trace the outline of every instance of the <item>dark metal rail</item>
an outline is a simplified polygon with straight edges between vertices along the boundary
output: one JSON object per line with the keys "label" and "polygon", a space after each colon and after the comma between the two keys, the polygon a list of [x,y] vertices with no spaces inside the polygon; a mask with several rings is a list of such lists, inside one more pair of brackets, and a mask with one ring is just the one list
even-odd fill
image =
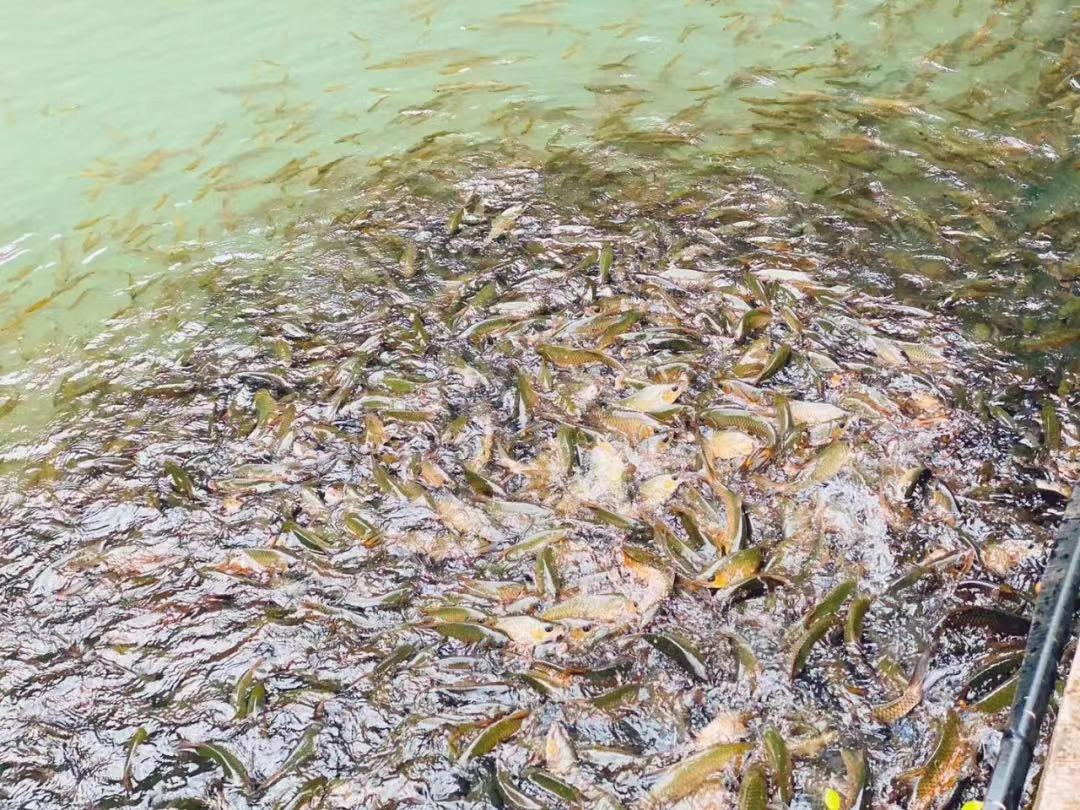
{"label": "dark metal rail", "polygon": [[1074,608],[1080,587],[1080,487],[1072,496],[1056,535],[1055,545],[1045,568],[1024,656],[1011,715],[983,806],[983,810],[1016,810],[1020,802],[1042,722],[1056,679],[1058,665],[1069,636]]}

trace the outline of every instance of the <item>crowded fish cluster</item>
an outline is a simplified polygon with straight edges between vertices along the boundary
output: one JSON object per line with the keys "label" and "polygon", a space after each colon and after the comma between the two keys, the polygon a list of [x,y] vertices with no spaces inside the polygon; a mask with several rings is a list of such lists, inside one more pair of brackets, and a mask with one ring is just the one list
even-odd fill
{"label": "crowded fish cluster", "polygon": [[1018,397],[1001,398],[1009,366],[967,339],[947,312],[923,310],[859,290],[863,267],[840,250],[847,226],[835,212],[800,203],[761,178],[701,180],[696,189],[650,201],[574,194],[597,179],[567,167],[471,168],[430,196],[404,183],[355,190],[354,206],[293,222],[275,255],[219,257],[202,269],[206,311],[177,326],[185,351],[135,360],[109,348],[59,386],[56,430],[4,453],[0,555],[9,609],[0,632],[4,797],[16,805],[235,807],[941,808],[980,795],[1014,683],[1035,584],[1060,507],[1078,478],[1078,431],[1068,389],[1022,381]]}

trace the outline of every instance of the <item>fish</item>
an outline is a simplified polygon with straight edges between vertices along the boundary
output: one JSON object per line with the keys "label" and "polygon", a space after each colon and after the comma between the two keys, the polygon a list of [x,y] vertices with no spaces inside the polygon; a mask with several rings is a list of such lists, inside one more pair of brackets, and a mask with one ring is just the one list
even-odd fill
{"label": "fish", "polygon": [[797,400],[790,400],[789,405],[793,419],[797,424],[815,425],[842,421],[849,417],[848,412],[836,406],[821,402],[809,402]]}
{"label": "fish", "polygon": [[[274,91],[284,90],[290,83],[288,77],[277,80],[223,86],[217,88],[218,92],[228,95],[243,97]],[[213,137],[208,135],[209,140],[204,139],[205,143],[199,145],[206,146],[216,137],[216,133],[212,133]]]}
{"label": "fish", "polygon": [[748,717],[746,713],[724,710],[720,710],[698,733],[695,737],[695,744],[700,748],[707,748],[720,743],[731,743],[745,740],[749,732],[747,725]]}
{"label": "fish", "polygon": [[227,779],[240,787],[246,792],[251,790],[252,782],[247,769],[233,751],[221,744],[212,742],[195,743],[191,742],[181,743],[180,750],[197,758],[213,763],[221,769]]}
{"label": "fish", "polygon": [[546,548],[537,555],[536,569],[534,575],[537,591],[544,596],[557,596],[562,587],[562,579],[555,564],[555,555],[551,548]]}
{"label": "fish", "polygon": [[873,708],[873,716],[880,722],[887,725],[891,725],[907,715],[922,701],[932,648],[928,648],[920,655],[907,686],[899,696],[883,704],[878,705]]}
{"label": "fish", "polygon": [[664,633],[645,633],[641,636],[650,644],[675,662],[690,675],[699,680],[709,682],[708,671],[702,654],[696,645],[682,634],[676,631],[669,631]]}
{"label": "fish", "polygon": [[564,368],[602,364],[618,371],[623,371],[622,365],[606,354],[597,350],[582,349],[548,344],[539,344],[536,349],[537,353],[546,360],[557,367]]}
{"label": "fish", "polygon": [[631,411],[610,410],[598,416],[597,420],[601,427],[621,434],[632,443],[639,443],[649,439],[665,429],[664,424],[648,414]]}
{"label": "fish", "polygon": [[646,386],[615,404],[619,410],[655,414],[670,411],[682,391],[682,386],[677,384],[661,384]]}
{"label": "fish", "polygon": [[573,805],[580,803],[585,797],[578,788],[563,780],[546,770],[532,765],[524,771],[525,777],[537,787],[544,792]]}
{"label": "fish", "polygon": [[519,217],[524,213],[525,209],[524,205],[519,204],[508,207],[495,217],[492,221],[489,232],[484,241],[485,245],[490,244],[510,232]]}
{"label": "fish", "polygon": [[847,600],[854,592],[857,586],[857,580],[852,578],[844,581],[836,586],[810,611],[806,615],[803,620],[803,626],[808,628],[824,616],[836,615]]}
{"label": "fish", "polygon": [[837,475],[847,464],[851,457],[852,451],[849,445],[842,441],[834,441],[820,451],[817,455],[813,465],[802,479],[793,485],[792,489],[796,491],[827,482]]}
{"label": "fish", "polygon": [[699,414],[698,419],[705,424],[717,429],[734,428],[763,440],[770,447],[775,445],[778,439],[775,427],[763,417],[746,410],[731,408],[711,408]]}
{"label": "fish", "polygon": [[756,450],[758,446],[753,437],[738,430],[720,430],[707,433],[704,438],[704,447],[713,460],[728,460],[741,459],[751,455]]}
{"label": "fish", "polygon": [[541,613],[541,618],[547,621],[563,621],[569,619],[578,619],[605,622],[612,622],[633,617],[637,610],[629,599],[619,594],[580,594],[550,607]]}
{"label": "fish", "polygon": [[734,552],[720,559],[712,566],[702,573],[702,580],[708,587],[721,590],[727,590],[739,584],[758,573],[764,564],[764,556],[761,548],[755,546]]}
{"label": "fish", "polygon": [[125,759],[122,774],[121,782],[125,790],[130,794],[134,788],[133,769],[135,756],[138,748],[149,739],[150,735],[148,731],[143,727],[139,727],[133,734],[126,747]]}
{"label": "fish", "polygon": [[790,646],[787,659],[789,676],[793,680],[802,672],[809,658],[814,646],[824,638],[834,627],[837,621],[837,615],[833,613],[827,613],[817,619],[806,629],[799,634]]}
{"label": "fish", "polygon": [[265,789],[275,784],[290,773],[296,770],[315,755],[318,736],[322,729],[322,724],[316,721],[307,728],[296,745],[278,769],[260,785],[260,789]]}
{"label": "fish", "polygon": [[658,808],[670,805],[692,794],[717,773],[725,770],[731,766],[739,768],[744,757],[753,747],[747,743],[726,743],[713,746],[686,758],[664,771],[650,789],[647,801],[649,806]]}
{"label": "fish", "polygon": [[505,715],[486,726],[465,748],[458,758],[458,762],[463,765],[476,758],[489,753],[497,746],[509,739],[516,734],[530,714],[528,710],[518,710]]}
{"label": "fish", "polygon": [[522,646],[533,647],[558,639],[562,634],[562,629],[548,622],[543,622],[528,616],[508,616],[493,621],[493,627],[500,632],[509,637],[511,641]]}
{"label": "fish", "polygon": [[611,270],[614,263],[614,253],[613,248],[610,242],[605,242],[600,251],[597,259],[599,283],[606,284],[610,282],[611,274]]}
{"label": "fish", "polygon": [[864,810],[869,800],[870,776],[866,755],[863,750],[841,749],[841,757],[844,763],[847,774],[847,779],[843,793],[843,810]]}
{"label": "fish", "polygon": [[461,622],[449,621],[436,623],[431,627],[434,631],[447,638],[456,639],[467,643],[491,646],[501,646],[506,643],[509,637],[501,631],[495,628],[490,628],[474,622]]}
{"label": "fish", "polygon": [[766,772],[761,764],[755,763],[745,768],[740,788],[738,803],[739,810],[766,810],[768,796],[768,788]]}
{"label": "fish", "polygon": [[754,333],[763,329],[771,323],[772,319],[772,315],[770,311],[765,309],[751,309],[742,314],[735,328],[735,337],[736,341],[743,341]]}
{"label": "fish", "polygon": [[962,719],[955,710],[949,710],[940,725],[937,738],[929,758],[924,764],[901,776],[906,781],[914,781],[909,807],[913,810],[938,810],[950,800],[965,777],[973,761],[974,751]]}
{"label": "fish", "polygon": [[516,810],[544,810],[545,806],[520,790],[513,782],[511,777],[501,764],[497,764],[495,773],[496,787],[500,796],[507,806]]}
{"label": "fish", "polygon": [[794,793],[792,759],[790,751],[784,739],[775,728],[768,728],[763,736],[763,743],[772,781],[780,795],[781,800],[785,805],[791,803]]}
{"label": "fish", "polygon": [[641,501],[646,508],[654,508],[661,505],[671,498],[682,483],[678,477],[670,474],[661,474],[644,481],[639,487],[639,494]]}
{"label": "fish", "polygon": [[758,385],[774,376],[778,373],[787,365],[791,358],[791,347],[787,344],[781,344],[770,357],[755,379],[753,384]]}
{"label": "fish", "polygon": [[858,650],[861,645],[863,626],[866,614],[872,604],[872,597],[862,594],[854,598],[846,615],[844,629],[845,644],[852,650]]}

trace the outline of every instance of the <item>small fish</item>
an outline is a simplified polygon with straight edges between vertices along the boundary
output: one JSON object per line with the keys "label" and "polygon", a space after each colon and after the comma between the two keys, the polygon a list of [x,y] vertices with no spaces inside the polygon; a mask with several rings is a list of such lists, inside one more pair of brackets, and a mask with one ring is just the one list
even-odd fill
{"label": "small fish", "polygon": [[932,652],[932,648],[928,648],[920,655],[907,686],[897,698],[874,707],[873,716],[880,722],[887,725],[894,723],[908,714],[922,701],[925,683]]}
{"label": "small fish", "polygon": [[760,547],[755,546],[734,552],[722,558],[703,573],[702,579],[710,588],[724,590],[731,588],[758,573],[764,564],[764,556]]}
{"label": "small fish", "polygon": [[763,736],[763,741],[773,783],[776,785],[782,801],[785,805],[790,804],[794,795],[792,760],[791,754],[785,741],[776,729],[770,727]]}
{"label": "small fish", "polygon": [[796,483],[793,487],[796,491],[817,484],[825,483],[833,478],[844,468],[851,456],[851,448],[846,442],[836,441],[823,448],[818,454],[814,464],[810,471],[801,481]]}
{"label": "small fish", "polygon": [[754,385],[758,385],[774,376],[787,365],[791,357],[791,348],[786,344],[781,344],[772,355],[754,381]]}
{"label": "small fish", "polygon": [[744,757],[753,747],[747,743],[727,743],[713,746],[689,757],[667,769],[653,785],[648,795],[649,805],[653,807],[667,807],[695,792],[707,780],[732,765],[739,767]]}
{"label": "small fish", "polygon": [[509,207],[495,217],[492,221],[489,232],[484,241],[485,246],[490,244],[509,232],[518,219],[525,210],[525,205],[518,204]]}
{"label": "small fish", "polygon": [[1060,450],[1062,446],[1062,425],[1055,406],[1050,400],[1045,400],[1042,409],[1042,418],[1043,446],[1049,450]]}
{"label": "small fish", "polygon": [[192,478],[188,472],[182,467],[174,462],[169,461],[164,464],[164,472],[169,476],[174,490],[188,499],[192,500],[196,498],[194,483]]}
{"label": "small fish", "polygon": [[496,629],[472,622],[441,622],[432,626],[433,630],[443,636],[472,644],[481,644],[491,646],[502,646],[509,639],[506,634]]}
{"label": "small fish", "polygon": [[872,603],[872,597],[865,595],[859,595],[852,602],[845,619],[844,635],[845,643],[849,648],[856,649],[860,647],[865,616]]}
{"label": "small fish", "polygon": [[490,752],[498,745],[516,734],[530,713],[526,710],[519,710],[506,715],[489,724],[469,743],[458,759],[459,763],[463,765],[478,757],[482,756]]}
{"label": "small fish", "polygon": [[460,206],[454,210],[448,219],[446,227],[447,231],[450,236],[456,236],[460,230],[465,216],[467,212],[465,206]]}
{"label": "small fish", "polygon": [[751,309],[744,313],[736,325],[735,334],[735,339],[740,342],[744,340],[752,334],[768,326],[772,319],[772,315],[768,310],[760,309]]}
{"label": "small fish", "polygon": [[535,532],[503,552],[503,558],[510,560],[517,560],[525,558],[542,551],[551,545],[559,543],[566,539],[571,534],[571,529],[566,527],[547,529]]}
{"label": "small fish", "polygon": [[682,391],[682,387],[677,384],[649,385],[615,404],[618,409],[653,414],[669,411],[678,398]]}
{"label": "small fish", "polygon": [[669,474],[662,474],[653,477],[642,483],[639,488],[639,493],[642,503],[648,508],[654,508],[661,505],[670,499],[679,487],[680,479],[676,476]]}
{"label": "small fish", "polygon": [[734,428],[762,439],[769,446],[774,446],[777,441],[777,434],[775,428],[764,418],[745,410],[732,408],[712,408],[698,415],[700,420],[711,427],[719,429]]}
{"label": "small fish", "polygon": [[599,253],[598,260],[598,275],[600,284],[609,284],[611,277],[611,270],[614,260],[614,254],[612,246],[610,242],[605,242]]}
{"label": "small fish", "polygon": [[392,673],[402,665],[411,660],[415,659],[420,649],[415,644],[405,643],[394,649],[377,664],[371,675],[377,680]]}
{"label": "small fish", "polygon": [[545,810],[545,806],[518,789],[501,764],[497,764],[495,773],[496,787],[506,806],[514,810]]}
{"label": "small fish", "polygon": [[741,783],[738,802],[738,810],[765,810],[767,803],[768,786],[766,772],[762,765],[755,763],[746,768]]}
{"label": "small fish", "polygon": [[835,613],[829,613],[816,620],[812,625],[798,636],[791,647],[788,658],[789,677],[793,680],[801,673],[807,662],[814,646],[826,636],[836,623],[837,617]]}
{"label": "small fish", "polygon": [[[284,90],[290,82],[287,78],[275,81],[268,81],[217,87],[218,92],[225,94],[242,97],[273,91]],[[201,145],[207,145],[213,140],[217,133],[212,132]]]}
{"label": "small fish", "polygon": [[1032,621],[1024,616],[1001,609],[971,605],[951,610],[939,623],[939,629],[959,629],[969,627],[979,627],[989,629],[1002,635],[1022,637],[1028,634]]}
{"label": "small fish", "polygon": [[738,742],[744,740],[749,732],[746,724],[750,718],[749,713],[721,709],[698,733],[695,737],[695,744],[700,748],[707,748],[717,744]]}
{"label": "small fish", "polygon": [[833,615],[837,613],[854,591],[857,585],[857,580],[849,579],[842,582],[834,588],[804,617],[803,625],[808,628],[821,618],[827,615]]}
{"label": "small fish", "polygon": [[647,414],[637,412],[613,410],[600,415],[597,420],[602,427],[619,433],[632,443],[636,444],[651,438],[664,428],[663,423]]}
{"label": "small fish", "polygon": [[134,790],[133,773],[134,758],[138,747],[149,739],[150,735],[145,728],[141,727],[136,730],[127,744],[126,752],[121,781],[124,788],[129,794]]}
{"label": "small fish", "polygon": [[903,776],[916,779],[909,806],[913,810],[936,810],[949,801],[970,768],[974,752],[962,720],[955,710],[950,710],[941,724],[936,744],[930,757],[924,765]]}
{"label": "small fish", "polygon": [[296,746],[275,773],[266,779],[259,787],[263,790],[276,783],[290,773],[296,770],[315,755],[317,739],[322,727],[317,721],[307,728]]}
{"label": "small fish", "polygon": [[634,605],[628,598],[619,594],[581,594],[557,604],[541,613],[541,618],[550,621],[560,621],[570,619],[577,619],[593,621],[612,622],[633,616],[636,612]]}
{"label": "small fish", "polygon": [[753,381],[754,386],[758,384],[760,376],[771,359],[775,357],[775,353],[770,351],[770,341],[767,335],[754,341],[738,360],[733,368],[733,372],[737,378]]}
{"label": "small fish", "polygon": [[973,711],[983,714],[995,714],[1009,709],[1013,704],[1019,683],[1019,675],[1014,675],[969,706]]}
{"label": "small fish", "polygon": [[332,554],[336,549],[336,544],[321,533],[308,527],[301,526],[294,521],[290,520],[284,522],[281,529],[283,535],[292,535],[299,543],[317,554],[325,555]]}
{"label": "small fish", "polygon": [[574,806],[578,806],[585,797],[579,789],[544,769],[534,766],[525,769],[524,774],[527,779],[543,791]]}
{"label": "small fish", "polygon": [[831,404],[820,402],[809,402],[797,400],[790,400],[789,405],[793,419],[797,424],[815,425],[841,421],[850,415],[844,410]]}
{"label": "small fish", "polygon": [[671,631],[664,633],[645,633],[641,636],[658,650],[666,655],[691,675],[701,681],[708,681],[708,672],[702,654],[695,644],[678,632]]}
{"label": "small fish", "polygon": [[620,317],[604,329],[597,342],[596,349],[603,350],[609,347],[621,336],[630,330],[643,316],[639,310],[631,310]]}
{"label": "small fish", "polygon": [[203,743],[182,743],[180,749],[191,754],[200,759],[212,762],[221,768],[227,778],[247,791],[251,790],[251,780],[247,770],[238,757],[226,746],[216,743],[205,742]]}
{"label": "small fish", "polygon": [[535,566],[535,583],[537,591],[542,595],[554,597],[558,595],[561,585],[561,580],[556,565],[553,550],[548,546],[538,554]]}
{"label": "small fish", "polygon": [[601,351],[559,346],[551,344],[540,344],[536,350],[547,361],[560,368],[571,368],[599,364],[605,365],[618,371],[622,371],[622,365],[612,358]]}
{"label": "small fish", "polygon": [[265,686],[254,681],[260,663],[253,664],[238,680],[233,692],[234,718],[238,720],[242,720],[255,713],[265,700]]}
{"label": "small fish", "polygon": [[870,780],[869,768],[865,752],[861,750],[842,749],[841,754],[847,773],[847,779],[843,795],[844,801],[843,810],[864,810],[868,800],[868,791]]}
{"label": "small fish", "polygon": [[540,621],[528,616],[508,616],[497,620],[492,624],[496,629],[510,638],[514,643],[524,646],[532,647],[558,639],[562,634],[562,629],[552,623]]}

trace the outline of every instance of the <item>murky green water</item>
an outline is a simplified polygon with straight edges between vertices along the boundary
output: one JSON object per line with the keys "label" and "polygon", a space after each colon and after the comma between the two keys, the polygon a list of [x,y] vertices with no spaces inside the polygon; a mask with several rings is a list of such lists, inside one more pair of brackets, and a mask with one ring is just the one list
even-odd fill
{"label": "murky green water", "polygon": [[0,795],[13,806],[460,807],[732,807],[761,781],[772,803],[814,808],[834,789],[841,806],[946,808],[978,795],[991,761],[1029,597],[1063,500],[1077,480],[1079,18],[1068,2],[468,3],[432,2],[160,8],[105,1],[88,10],[23,2],[1,34],[0,137],[8,160],[0,203],[0,561],[9,620],[0,632]]}

